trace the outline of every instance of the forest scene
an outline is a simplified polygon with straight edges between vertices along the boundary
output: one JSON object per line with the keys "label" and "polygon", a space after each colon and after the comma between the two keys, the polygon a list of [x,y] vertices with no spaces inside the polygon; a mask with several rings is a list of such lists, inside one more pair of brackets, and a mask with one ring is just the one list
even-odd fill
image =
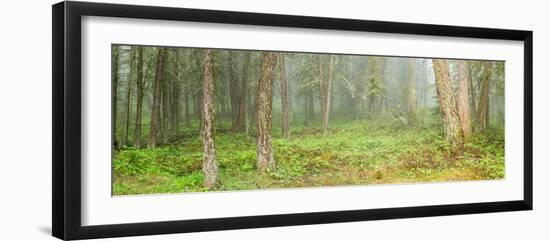
{"label": "forest scene", "polygon": [[221,191],[358,185],[391,184],[503,179],[505,174],[504,139],[504,81],[505,63],[501,61],[333,54],[127,45],[112,44],[111,60],[112,194],[119,195]]}

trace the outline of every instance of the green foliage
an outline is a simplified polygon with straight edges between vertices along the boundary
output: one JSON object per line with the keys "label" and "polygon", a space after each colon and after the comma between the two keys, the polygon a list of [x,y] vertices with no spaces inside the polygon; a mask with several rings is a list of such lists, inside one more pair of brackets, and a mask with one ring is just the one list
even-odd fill
{"label": "green foliage", "polygon": [[[284,139],[276,136],[273,143],[277,165],[276,170],[262,174],[256,172],[256,155],[255,140],[242,134],[218,131],[216,138],[217,159],[220,170],[220,185],[217,190],[242,190],[268,188],[303,187],[360,184],[425,182],[442,181],[499,179],[504,177],[504,134],[502,129],[490,129],[482,133],[475,133],[465,147],[464,156],[454,157],[449,154],[449,147],[439,128],[432,128],[431,111],[418,109],[419,120],[417,125],[399,129],[392,123],[385,121],[342,121],[334,120],[331,126],[331,135],[324,137],[319,128],[295,128],[291,139]],[[202,162],[202,145],[200,139],[189,137],[181,142],[152,149],[139,149],[129,148],[116,151],[113,163],[114,176],[113,191],[114,195],[153,193],[171,193],[208,191],[203,187]]]}
{"label": "green foliage", "polygon": [[159,147],[161,148],[147,149],[128,149],[120,150],[113,161],[113,168],[116,174],[123,176],[138,175],[148,173],[177,175],[184,175],[200,169],[202,164],[202,153],[198,152],[190,153],[186,153],[181,149],[173,147]]}

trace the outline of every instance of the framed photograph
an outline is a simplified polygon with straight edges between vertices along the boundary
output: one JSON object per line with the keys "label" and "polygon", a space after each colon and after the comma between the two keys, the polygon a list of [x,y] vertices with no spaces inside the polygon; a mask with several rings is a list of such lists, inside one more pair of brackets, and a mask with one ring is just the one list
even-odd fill
{"label": "framed photograph", "polygon": [[53,6],[53,235],[61,239],[80,239],[375,220],[525,210],[532,210],[532,32],[528,31],[238,12],[65,1]]}

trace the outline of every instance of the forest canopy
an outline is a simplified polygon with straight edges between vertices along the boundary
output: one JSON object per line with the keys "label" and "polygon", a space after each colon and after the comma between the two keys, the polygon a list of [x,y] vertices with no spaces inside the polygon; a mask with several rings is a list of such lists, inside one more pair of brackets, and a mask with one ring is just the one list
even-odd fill
{"label": "forest canopy", "polygon": [[360,184],[432,182],[499,179],[504,177],[504,61],[498,61],[329,54],[119,45],[112,45],[111,66],[111,109],[113,136],[113,195],[259,189],[272,188],[330,186]]}

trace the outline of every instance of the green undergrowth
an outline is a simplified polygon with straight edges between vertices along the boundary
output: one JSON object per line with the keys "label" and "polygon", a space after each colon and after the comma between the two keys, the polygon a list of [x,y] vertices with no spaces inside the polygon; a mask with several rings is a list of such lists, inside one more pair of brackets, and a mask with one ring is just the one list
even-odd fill
{"label": "green undergrowth", "polygon": [[[276,170],[260,174],[255,171],[256,151],[254,138],[222,129],[216,131],[216,154],[220,172],[220,184],[217,191],[326,186],[426,182],[500,179],[504,177],[504,131],[494,129],[474,134],[465,146],[464,154],[459,157],[449,155],[449,147],[438,128],[397,128],[392,123],[353,121],[331,123],[330,135],[324,136],[320,127],[293,127],[289,140],[281,138],[279,130],[275,129],[273,142],[277,166]],[[127,147],[115,151],[113,162],[113,195],[161,193],[199,192],[208,191],[203,187],[202,162],[202,145],[197,132],[192,129],[185,129],[178,136],[172,137],[170,142],[153,149],[138,149]]]}

